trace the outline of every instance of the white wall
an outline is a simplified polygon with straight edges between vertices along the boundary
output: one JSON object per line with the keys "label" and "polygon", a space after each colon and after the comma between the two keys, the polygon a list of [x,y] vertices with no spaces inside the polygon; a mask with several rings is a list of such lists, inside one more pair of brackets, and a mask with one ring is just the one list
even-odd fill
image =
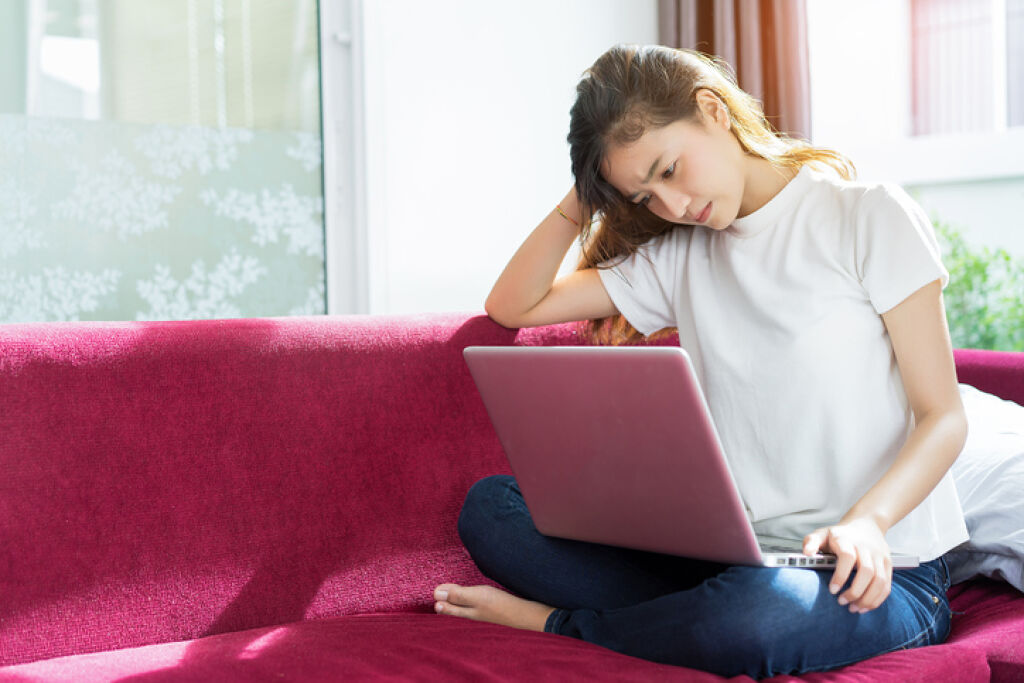
{"label": "white wall", "polygon": [[856,4],[838,0],[819,0],[807,3],[812,140],[815,144],[833,148],[851,156],[861,172],[886,174],[886,168],[859,152],[876,141],[885,142],[900,138],[910,133],[910,121],[909,18],[907,3],[890,0],[859,0]]}
{"label": "white wall", "polygon": [[[487,293],[516,248],[572,184],[566,138],[575,85],[583,70],[614,42],[657,43],[657,0],[519,0],[499,3],[476,0],[368,0],[364,6],[369,313],[481,311]],[[571,267],[574,250],[563,265],[563,272]]]}
{"label": "white wall", "polygon": [[908,186],[908,191],[925,209],[929,215],[950,224],[960,232],[967,242],[975,247],[1002,248],[1024,263],[1024,201],[1024,178],[1007,178],[966,183]]}
{"label": "white wall", "polygon": [[930,215],[955,226],[974,247],[1002,248],[1024,259],[1024,167],[1024,129],[955,135],[911,137],[911,88],[909,58],[909,0],[864,0],[854,3],[843,0],[816,0],[807,3],[813,143],[839,150],[854,160],[860,180],[895,181],[905,186]]}

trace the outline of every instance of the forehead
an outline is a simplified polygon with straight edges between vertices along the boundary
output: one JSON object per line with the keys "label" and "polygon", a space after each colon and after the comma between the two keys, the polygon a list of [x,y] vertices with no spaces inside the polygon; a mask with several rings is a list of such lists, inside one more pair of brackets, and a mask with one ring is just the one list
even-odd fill
{"label": "forehead", "polygon": [[686,148],[697,133],[695,125],[683,119],[659,128],[648,129],[637,141],[625,144],[610,144],[601,165],[601,175],[625,196],[631,194],[642,185],[650,170],[652,164],[660,158],[661,164],[671,163],[679,152]]}

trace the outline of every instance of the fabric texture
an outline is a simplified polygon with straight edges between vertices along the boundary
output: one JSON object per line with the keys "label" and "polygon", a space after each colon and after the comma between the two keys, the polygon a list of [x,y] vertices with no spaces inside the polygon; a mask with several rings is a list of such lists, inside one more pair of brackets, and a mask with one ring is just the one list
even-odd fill
{"label": "fabric texture", "polygon": [[[438,582],[491,583],[472,563],[457,536],[456,519],[468,487],[483,476],[510,472],[461,355],[465,345],[561,345],[582,343],[574,324],[508,331],[480,314],[452,314],[399,316],[330,316],[161,322],[82,322],[0,325],[0,648],[0,681],[191,680],[325,680],[379,678],[398,680],[564,680],[566,670],[594,680],[721,680],[701,672],[651,664],[569,638],[496,627],[433,614],[431,591]],[[986,658],[1002,680],[1024,677],[1024,598],[1003,583],[978,580],[952,587],[953,631],[946,644],[876,657],[827,676],[809,674],[794,680],[987,680]],[[960,379],[1007,398],[1024,401],[1024,354],[957,350]]]}
{"label": "fabric texture", "polygon": [[[677,681],[689,683],[719,683],[726,680],[714,674],[644,661],[569,637],[527,631],[449,617],[421,614],[346,616],[229,633],[192,640],[92,654],[63,657],[0,669],[0,683],[90,683],[115,680],[136,683],[167,683],[173,681],[246,681],[263,680],[307,682],[348,680],[433,681],[551,681],[581,680],[647,683],[651,681]],[[828,674],[809,674],[800,677],[780,676],[766,680],[776,683],[803,681],[838,683],[905,683],[909,681],[945,680],[971,682],[989,681],[984,651],[955,643],[936,647],[892,652]],[[737,683],[753,680],[741,675],[727,680]]]}
{"label": "fabric texture", "polygon": [[[845,181],[806,166],[765,205],[720,232],[703,226],[682,226],[651,241],[635,254],[598,272],[617,309],[644,335],[665,327],[678,327],[680,345],[689,353],[733,472],[757,534],[799,539],[817,527],[833,524],[887,471],[912,430],[914,418],[881,314],[932,281],[949,282],[934,234],[925,213],[898,186]],[[947,473],[928,497],[886,534],[890,549],[932,560],[968,538],[951,474]]]}
{"label": "fabric texture", "polygon": [[[558,329],[513,332],[479,316],[449,315],[397,318],[356,316],[155,322],[90,322],[0,325],[0,596],[0,665],[62,655],[191,638],[265,625],[363,612],[430,611],[432,587],[443,581],[485,582],[459,544],[454,524],[466,490],[482,475],[509,469],[461,355],[465,344],[545,343]],[[571,325],[561,333],[561,344],[575,341]]]}
{"label": "fabric texture", "polygon": [[1024,407],[965,384],[960,384],[960,395],[968,418],[969,432],[965,447],[951,468],[971,538],[948,554],[953,581],[957,583],[980,576],[1004,580],[1024,593]]}
{"label": "fabric texture", "polygon": [[[953,627],[947,643],[955,643],[958,648],[980,649],[986,652],[990,669],[990,681],[1010,683],[1024,680],[1024,615],[1016,609],[1021,604],[1022,596],[1004,583],[980,579],[952,586],[948,594],[953,614]],[[953,675],[948,680],[958,680]]]}
{"label": "fabric texture", "polygon": [[952,620],[946,594],[950,584],[947,566],[942,558],[894,574],[891,593],[879,608],[865,614],[853,614],[827,590],[832,572],[793,568],[733,566],[546,536],[537,531],[515,478],[496,474],[478,481],[469,491],[459,519],[459,535],[481,572],[522,596],[558,608],[548,616],[545,631],[571,636],[646,660],[685,666],[726,676],[744,675],[761,678],[777,674],[830,670],[894,650],[926,646],[944,642]]}
{"label": "fabric texture", "polygon": [[981,391],[997,395],[1003,399],[1024,405],[1024,360],[1024,353],[971,349],[954,349],[954,357],[959,382],[975,387]]}

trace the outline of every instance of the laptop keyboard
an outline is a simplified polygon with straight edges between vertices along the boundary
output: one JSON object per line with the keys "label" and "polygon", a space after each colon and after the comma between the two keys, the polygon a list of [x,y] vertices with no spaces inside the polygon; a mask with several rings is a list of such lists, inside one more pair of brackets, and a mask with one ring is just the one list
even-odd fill
{"label": "laptop keyboard", "polygon": [[832,566],[834,559],[833,557],[818,557],[796,556],[791,556],[785,557],[780,556],[772,558],[767,558],[776,566],[794,566],[798,567],[819,566]]}
{"label": "laptop keyboard", "polygon": [[770,558],[775,566],[796,566],[800,567],[817,566],[829,566],[833,564],[836,558],[830,553],[825,553],[820,556],[803,556],[802,551],[802,545],[797,542],[787,545],[767,542],[763,542],[759,544],[762,553],[782,553],[789,556]]}

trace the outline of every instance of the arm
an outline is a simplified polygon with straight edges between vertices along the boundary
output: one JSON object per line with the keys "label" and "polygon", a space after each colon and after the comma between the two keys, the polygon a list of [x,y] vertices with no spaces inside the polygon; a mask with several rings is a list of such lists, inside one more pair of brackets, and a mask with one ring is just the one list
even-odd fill
{"label": "arm", "polygon": [[561,209],[578,223],[574,224],[553,209],[528,237],[514,255],[493,287],[485,302],[485,310],[492,319],[506,327],[525,327],[611,316],[618,312],[600,281],[597,271],[593,269],[576,271],[555,281],[555,276],[571,244],[579,235],[580,209],[575,189],[571,189],[560,203]]}
{"label": "arm", "polygon": [[804,538],[804,552],[810,555],[828,546],[838,557],[830,588],[835,594],[844,584],[855,566],[858,574],[850,587],[840,597],[840,604],[850,603],[851,610],[867,611],[876,608],[888,597],[891,587],[892,565],[884,534],[925,499],[949,469],[963,448],[967,433],[967,421],[960,398],[951,344],[942,299],[940,282],[936,279],[881,316],[892,342],[897,362],[915,419],[915,427],[887,472],[854,504],[837,525],[817,529]]}

